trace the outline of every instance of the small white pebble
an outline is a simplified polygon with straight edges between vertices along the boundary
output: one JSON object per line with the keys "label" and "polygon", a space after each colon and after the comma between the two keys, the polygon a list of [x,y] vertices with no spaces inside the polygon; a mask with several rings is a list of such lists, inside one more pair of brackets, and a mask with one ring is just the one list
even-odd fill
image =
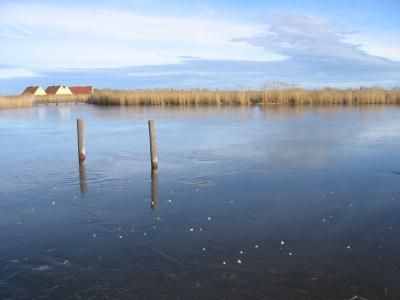
{"label": "small white pebble", "polygon": [[147,236],[147,233],[145,232],[142,234],[145,236]]}
{"label": "small white pebble", "polygon": [[244,252],[241,250],[239,253],[243,255]]}
{"label": "small white pebble", "polygon": [[194,228],[190,228],[190,231],[193,232],[194,230]]}
{"label": "small white pebble", "polygon": [[55,205],[55,202],[53,200],[52,205]]}
{"label": "small white pebble", "polygon": [[282,239],[281,244],[281,245],[285,245],[285,243]]}
{"label": "small white pebble", "polygon": [[199,230],[202,231],[203,230],[200,226]]}
{"label": "small white pebble", "polygon": [[351,249],[351,246],[349,245],[345,248],[350,249]]}
{"label": "small white pebble", "polygon": [[241,264],[242,262],[239,258],[237,261],[238,264]]}
{"label": "small white pebble", "polygon": [[168,199],[168,202],[171,203],[173,201],[170,199]]}
{"label": "small white pebble", "polygon": [[255,245],[254,248],[259,248],[259,246],[257,245]]}
{"label": "small white pebble", "polygon": [[225,265],[226,265],[226,261],[223,261],[222,264]]}
{"label": "small white pebble", "polygon": [[326,222],[326,219],[322,219],[322,222]]}
{"label": "small white pebble", "polygon": [[152,228],[155,229],[156,227],[157,226],[153,225]]}
{"label": "small white pebble", "polygon": [[288,253],[290,257],[291,256],[294,254],[291,252]]}
{"label": "small white pebble", "polygon": [[122,239],[124,237],[121,235],[120,234],[119,239]]}
{"label": "small white pebble", "polygon": [[209,222],[211,219],[211,217],[206,218],[208,219]]}
{"label": "small white pebble", "polygon": [[203,246],[202,251],[206,251],[206,247],[205,249]]}
{"label": "small white pebble", "polygon": [[96,238],[96,234],[94,232],[92,235],[93,238]]}

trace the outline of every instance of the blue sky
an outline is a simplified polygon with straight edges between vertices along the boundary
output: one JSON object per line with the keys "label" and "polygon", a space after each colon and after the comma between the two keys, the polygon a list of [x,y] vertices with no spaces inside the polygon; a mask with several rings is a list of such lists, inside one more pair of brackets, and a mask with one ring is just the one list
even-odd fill
{"label": "blue sky", "polygon": [[0,0],[0,94],[18,93],[27,85],[74,84],[90,84],[102,88],[189,88],[194,87],[227,88],[249,87],[258,88],[269,82],[282,81],[308,88],[319,88],[324,86],[351,87],[378,85],[388,87],[400,85],[400,0],[384,0],[288,1],[207,1],[203,0],[185,1],[162,1],[158,0],[142,1],[42,1]]}

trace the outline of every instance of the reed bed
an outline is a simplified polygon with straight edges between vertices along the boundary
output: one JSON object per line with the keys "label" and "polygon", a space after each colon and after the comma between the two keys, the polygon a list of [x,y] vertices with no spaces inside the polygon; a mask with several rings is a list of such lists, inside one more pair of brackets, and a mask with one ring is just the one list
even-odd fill
{"label": "reed bed", "polygon": [[32,96],[0,96],[0,109],[3,108],[28,107],[33,105],[34,101],[34,97]]}
{"label": "reed bed", "polygon": [[262,90],[216,90],[200,89],[184,90],[166,89],[144,90],[98,90],[88,97],[88,103],[100,105],[206,105],[240,105],[263,104],[282,104],[305,105],[340,105],[379,104],[400,104],[400,88],[387,89],[379,88],[340,89],[326,88],[319,90],[309,90],[289,87],[291,88],[266,88]]}
{"label": "reed bed", "polygon": [[35,96],[34,104],[35,102],[35,104],[60,103],[69,103],[86,102],[90,96],[87,94],[83,95],[55,95]]}
{"label": "reed bed", "polygon": [[308,90],[296,87],[288,86],[267,86],[263,89],[257,90],[242,89],[238,90],[184,89],[180,90],[176,89],[159,89],[113,90],[109,89],[97,90],[92,94],[88,95],[57,95],[35,96],[0,96],[0,108],[19,107],[25,107],[37,104],[56,103],[73,103],[80,102],[101,105],[178,105],[182,106],[199,105],[241,105],[264,104],[309,105],[350,105],[373,104],[400,104],[400,88],[385,89],[380,87],[351,89],[344,89],[326,88],[318,90]]}

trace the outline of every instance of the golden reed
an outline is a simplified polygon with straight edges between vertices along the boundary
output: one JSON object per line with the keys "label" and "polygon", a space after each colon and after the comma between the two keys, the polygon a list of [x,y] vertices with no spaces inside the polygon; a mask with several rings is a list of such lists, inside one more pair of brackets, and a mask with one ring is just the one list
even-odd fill
{"label": "golden reed", "polygon": [[400,88],[385,89],[380,87],[351,89],[344,89],[326,88],[318,90],[310,90],[294,87],[268,87],[261,90],[248,90],[244,89],[238,90],[183,89],[148,89],[126,90],[113,90],[109,89],[97,90],[93,93],[89,95],[57,95],[35,96],[0,96],[0,108],[32,106],[36,104],[55,103],[66,103],[85,102],[98,105],[214,105],[241,105],[264,104],[309,105],[340,105],[383,104],[400,104]]}
{"label": "golden reed", "polygon": [[340,89],[326,88],[319,90],[309,90],[298,88],[266,88],[262,90],[214,90],[202,89],[180,90],[171,89],[139,90],[99,90],[89,96],[88,101],[90,103],[101,105],[211,105],[239,105],[262,104],[286,104],[309,105],[330,105],[341,104],[348,105],[371,104],[400,104],[400,88],[387,89],[379,88]]}

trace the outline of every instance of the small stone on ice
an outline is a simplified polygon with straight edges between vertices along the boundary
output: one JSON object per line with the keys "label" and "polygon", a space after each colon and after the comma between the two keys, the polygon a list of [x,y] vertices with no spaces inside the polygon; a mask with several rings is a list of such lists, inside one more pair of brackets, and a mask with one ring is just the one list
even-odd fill
{"label": "small stone on ice", "polygon": [[281,245],[285,245],[285,243],[282,239],[281,244]]}
{"label": "small stone on ice", "polygon": [[221,263],[224,265],[226,265],[226,262],[224,261]]}
{"label": "small stone on ice", "polygon": [[291,252],[289,252],[289,256],[292,256],[294,254]]}
{"label": "small stone on ice", "polygon": [[208,217],[209,222],[211,219],[211,217]]}
{"label": "small stone on ice", "polygon": [[34,270],[41,271],[46,271],[51,269],[52,268],[48,265],[42,265],[44,266],[40,266],[36,268],[34,268]]}
{"label": "small stone on ice", "polygon": [[194,230],[194,228],[190,228],[190,231],[193,232]]}
{"label": "small stone on ice", "polygon": [[326,219],[322,219],[322,222],[326,222]]}
{"label": "small stone on ice", "polygon": [[238,253],[242,254],[245,252],[241,251]]}
{"label": "small stone on ice", "polygon": [[239,258],[237,261],[238,264],[241,264],[242,262]]}
{"label": "small stone on ice", "polygon": [[168,202],[171,203],[173,201],[170,199],[168,199]]}
{"label": "small stone on ice", "polygon": [[121,235],[120,234],[119,239],[122,239],[124,237]]}
{"label": "small stone on ice", "polygon": [[203,246],[202,251],[206,251],[206,247],[205,249]]}
{"label": "small stone on ice", "polygon": [[145,236],[147,236],[147,233],[145,232],[142,234]]}
{"label": "small stone on ice", "polygon": [[53,200],[52,205],[55,205],[55,202]]}
{"label": "small stone on ice", "polygon": [[260,246],[256,245],[255,244],[254,248],[258,248]]}
{"label": "small stone on ice", "polygon": [[351,246],[349,245],[345,248],[350,249],[351,249]]}
{"label": "small stone on ice", "polygon": [[92,234],[93,238],[96,238],[96,234],[94,233]]}

